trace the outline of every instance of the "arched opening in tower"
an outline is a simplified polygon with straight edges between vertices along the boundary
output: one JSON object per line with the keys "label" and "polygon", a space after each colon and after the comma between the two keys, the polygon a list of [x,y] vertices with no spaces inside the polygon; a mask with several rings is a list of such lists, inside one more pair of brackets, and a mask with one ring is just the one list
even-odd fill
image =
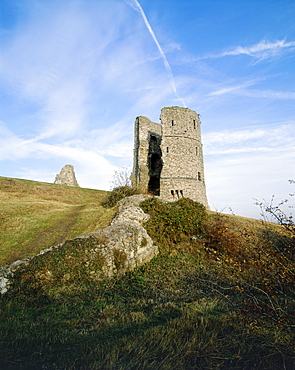
{"label": "arched opening in tower", "polygon": [[149,160],[149,176],[148,191],[152,194],[156,195],[160,195],[160,176],[162,168],[162,161],[161,157],[158,153],[154,153],[150,155]]}

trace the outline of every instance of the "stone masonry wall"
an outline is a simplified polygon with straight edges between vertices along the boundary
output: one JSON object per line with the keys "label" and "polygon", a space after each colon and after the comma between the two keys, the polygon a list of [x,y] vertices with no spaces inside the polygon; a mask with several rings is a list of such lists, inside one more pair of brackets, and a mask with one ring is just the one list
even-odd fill
{"label": "stone masonry wall", "polygon": [[149,154],[149,147],[150,139],[153,135],[159,142],[161,139],[161,125],[157,123],[153,122],[146,117],[142,116],[136,118],[134,129],[134,152],[133,171],[131,176],[132,184],[141,188],[145,190],[148,189],[149,179],[150,179],[149,172],[148,164]]}
{"label": "stone masonry wall", "polygon": [[[135,134],[134,165],[132,177],[133,183],[157,195],[166,200],[172,201],[182,197],[186,197],[204,204],[208,209],[204,176],[203,152],[201,139],[200,120],[199,115],[194,111],[187,108],[174,107],[162,108],[160,119],[162,124],[153,123],[147,117],[137,117],[135,124]],[[155,137],[158,142],[160,149],[154,150],[151,138],[155,141]],[[159,183],[156,181],[159,176]]]}

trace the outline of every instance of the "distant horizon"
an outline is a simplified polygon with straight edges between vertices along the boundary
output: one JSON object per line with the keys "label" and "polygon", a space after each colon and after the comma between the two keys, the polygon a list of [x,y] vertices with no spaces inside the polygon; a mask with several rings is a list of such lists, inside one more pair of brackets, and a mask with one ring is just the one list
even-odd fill
{"label": "distant horizon", "polygon": [[68,0],[52,1],[32,0],[20,1],[2,0],[0,19],[1,84],[0,89],[0,176],[51,183],[66,163],[73,164],[79,186],[90,189],[109,190],[114,172],[123,167],[133,168],[133,129],[136,116],[144,116],[157,123],[162,107],[178,106],[187,107],[200,114],[207,195],[210,209],[257,219],[261,216],[254,199],[270,201],[274,194],[278,202],[287,197],[293,190],[288,180],[295,179],[295,46],[295,2],[290,0],[222,2],[215,0],[185,0],[181,2],[162,0]]}

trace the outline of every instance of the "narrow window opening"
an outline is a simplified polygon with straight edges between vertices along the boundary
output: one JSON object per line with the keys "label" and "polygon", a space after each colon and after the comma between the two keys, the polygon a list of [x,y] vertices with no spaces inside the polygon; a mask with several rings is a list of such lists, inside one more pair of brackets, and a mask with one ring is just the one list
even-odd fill
{"label": "narrow window opening", "polygon": [[200,171],[199,173],[198,171],[198,180],[201,181],[202,180],[201,175]]}
{"label": "narrow window opening", "polygon": [[175,190],[177,196],[179,199],[179,194],[178,190]]}
{"label": "narrow window opening", "polygon": [[174,120],[172,120],[171,124],[172,122],[172,126],[174,126]]}
{"label": "narrow window opening", "polygon": [[174,190],[171,190],[171,193],[174,199]]}
{"label": "narrow window opening", "polygon": [[180,193],[183,198],[183,190],[180,190]]}
{"label": "narrow window opening", "polygon": [[197,121],[193,120],[194,129],[196,129],[196,122]]}
{"label": "narrow window opening", "polygon": [[167,153],[169,153],[169,147],[167,147],[166,150]]}
{"label": "narrow window opening", "polygon": [[198,155],[198,147],[196,147],[196,155]]}

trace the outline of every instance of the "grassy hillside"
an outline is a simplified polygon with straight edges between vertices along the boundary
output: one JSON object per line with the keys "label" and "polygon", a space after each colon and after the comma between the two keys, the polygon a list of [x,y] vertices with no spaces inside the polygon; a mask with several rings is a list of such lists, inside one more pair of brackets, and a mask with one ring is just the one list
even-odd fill
{"label": "grassy hillside", "polygon": [[105,199],[107,192],[96,190],[71,187],[40,182],[0,177],[0,259],[0,267],[15,260],[33,255],[43,249],[66,240],[98,229],[108,225],[113,216],[114,212],[103,208],[100,203]]}
{"label": "grassy hillside", "polygon": [[[148,264],[121,278],[94,283],[83,279],[77,267],[75,283],[67,288],[60,285],[38,288],[30,282],[29,274],[23,278],[15,289],[0,298],[0,368],[7,369],[151,369],[156,370],[187,369],[294,369],[295,338],[294,237],[279,226],[249,219],[210,212],[206,214],[201,206],[190,201],[182,201],[166,205],[153,199],[143,202],[141,207],[152,216],[145,226],[160,249],[159,255]],[[95,208],[87,189],[72,189],[89,195],[88,206]],[[72,207],[79,207],[87,202],[76,202]],[[109,217],[113,209],[104,209]],[[48,201],[60,201],[58,197],[53,199],[49,196]]]}

